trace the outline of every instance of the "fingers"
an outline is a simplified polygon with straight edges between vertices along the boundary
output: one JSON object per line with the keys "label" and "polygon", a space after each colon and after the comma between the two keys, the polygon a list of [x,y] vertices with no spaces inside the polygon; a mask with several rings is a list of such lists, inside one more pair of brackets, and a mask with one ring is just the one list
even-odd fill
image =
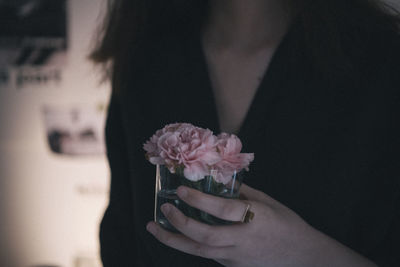
{"label": "fingers", "polygon": [[165,216],[172,225],[183,234],[193,240],[199,243],[211,246],[231,246],[236,245],[235,241],[237,240],[236,235],[239,231],[233,226],[228,227],[224,226],[212,226],[205,224],[199,222],[191,218],[185,216],[182,212],[172,205],[168,204],[164,204],[161,208],[162,211]]}
{"label": "fingers", "polygon": [[169,232],[165,230],[154,222],[150,222],[147,226],[147,230],[158,240],[162,243],[166,245],[181,251],[187,253],[205,258],[214,259],[223,259],[227,257],[228,252],[229,248],[225,247],[215,247],[204,245],[192,240],[185,236],[180,234],[176,234]]}
{"label": "fingers", "polygon": [[203,193],[197,190],[182,186],[177,189],[177,194],[179,197],[181,199],[191,206],[199,209],[217,217],[224,220],[233,221],[241,221],[246,210],[248,204],[240,200],[228,199],[218,197]]}

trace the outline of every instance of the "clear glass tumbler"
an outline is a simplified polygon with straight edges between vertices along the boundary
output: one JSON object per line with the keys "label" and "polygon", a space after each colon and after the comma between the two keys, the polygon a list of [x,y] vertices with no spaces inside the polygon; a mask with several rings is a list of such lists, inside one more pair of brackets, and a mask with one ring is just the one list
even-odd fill
{"label": "clear glass tumbler", "polygon": [[183,201],[179,199],[176,193],[177,188],[182,185],[193,188],[202,192],[224,198],[239,198],[239,191],[242,181],[243,181],[244,171],[234,172],[234,173],[230,182],[226,184],[219,183],[213,178],[217,175],[215,170],[211,170],[209,175],[196,182],[192,181],[177,173],[172,173],[163,165],[156,165],[155,197],[154,220],[167,230],[174,232],[178,232],[168,221],[160,210],[161,205],[165,203],[169,203],[175,206],[187,216],[204,223],[212,225],[231,224],[232,222],[220,219],[207,213],[190,206]]}

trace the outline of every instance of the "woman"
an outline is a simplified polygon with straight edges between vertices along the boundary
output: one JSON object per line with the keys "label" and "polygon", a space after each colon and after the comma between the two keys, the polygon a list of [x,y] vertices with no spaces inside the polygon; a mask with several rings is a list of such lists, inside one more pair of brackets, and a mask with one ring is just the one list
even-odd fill
{"label": "woman", "polygon": [[[112,92],[106,129],[109,164],[112,172],[110,201],[101,225],[102,260],[106,266],[296,266],[399,266],[400,258],[395,248],[400,240],[400,203],[399,138],[400,98],[398,17],[389,12],[382,3],[362,0],[314,0],[292,1],[270,0],[151,1],[113,0],[102,41],[91,56],[96,62],[112,62]],[[152,222],[154,174],[154,167],[144,160],[142,145],[155,130],[176,121],[190,123],[219,132],[224,131],[239,134],[246,152],[255,152],[255,160],[240,192],[250,205],[254,218],[250,222],[218,227],[208,226],[187,218],[170,204],[162,207],[167,219],[183,234],[169,233]],[[240,200],[228,200],[206,195],[181,186],[177,195],[190,205],[227,220],[240,221],[248,205]]]}

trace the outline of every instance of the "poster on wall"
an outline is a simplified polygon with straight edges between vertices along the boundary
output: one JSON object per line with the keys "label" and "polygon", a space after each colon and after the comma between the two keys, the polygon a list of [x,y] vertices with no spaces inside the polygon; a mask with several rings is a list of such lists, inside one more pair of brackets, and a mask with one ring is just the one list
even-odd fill
{"label": "poster on wall", "polygon": [[42,112],[45,132],[49,150],[55,154],[73,156],[104,155],[105,151],[104,138],[104,124],[105,110],[104,105],[92,106],[75,106],[65,107],[46,105],[42,108]]}
{"label": "poster on wall", "polygon": [[65,63],[67,46],[67,27],[66,0],[0,0],[0,87],[5,86],[21,89],[30,86],[40,86],[58,83],[61,81],[61,69]]}

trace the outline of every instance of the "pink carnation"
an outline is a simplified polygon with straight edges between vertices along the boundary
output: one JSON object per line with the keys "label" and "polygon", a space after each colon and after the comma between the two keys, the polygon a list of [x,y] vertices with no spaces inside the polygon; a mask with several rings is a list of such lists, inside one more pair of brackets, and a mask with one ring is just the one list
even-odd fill
{"label": "pink carnation", "polygon": [[153,135],[149,141],[144,144],[144,148],[147,153],[146,155],[151,163],[156,164],[165,164],[173,174],[179,166],[184,167],[184,176],[190,180],[197,181],[209,175],[210,167],[221,160],[219,153],[216,150],[217,139],[210,130],[201,128],[185,123],[177,123],[168,125],[162,129],[157,131],[155,135]]}
{"label": "pink carnation", "polygon": [[170,124],[161,129],[156,131],[156,132],[143,146],[144,150],[147,152],[146,155],[147,159],[154,165],[158,164],[162,165],[166,163],[164,158],[160,155],[161,151],[160,147],[158,146],[158,142],[160,138],[161,137],[167,133],[179,132],[186,128],[187,128],[193,125],[186,123],[173,123],[175,124]]}
{"label": "pink carnation", "polygon": [[230,181],[235,171],[238,172],[244,169],[248,170],[248,166],[254,159],[254,153],[240,153],[242,148],[242,144],[239,138],[232,134],[222,133],[218,136],[217,149],[221,157],[221,161],[214,165],[214,169],[217,170],[217,176],[215,177],[216,181],[221,183],[226,184]]}

